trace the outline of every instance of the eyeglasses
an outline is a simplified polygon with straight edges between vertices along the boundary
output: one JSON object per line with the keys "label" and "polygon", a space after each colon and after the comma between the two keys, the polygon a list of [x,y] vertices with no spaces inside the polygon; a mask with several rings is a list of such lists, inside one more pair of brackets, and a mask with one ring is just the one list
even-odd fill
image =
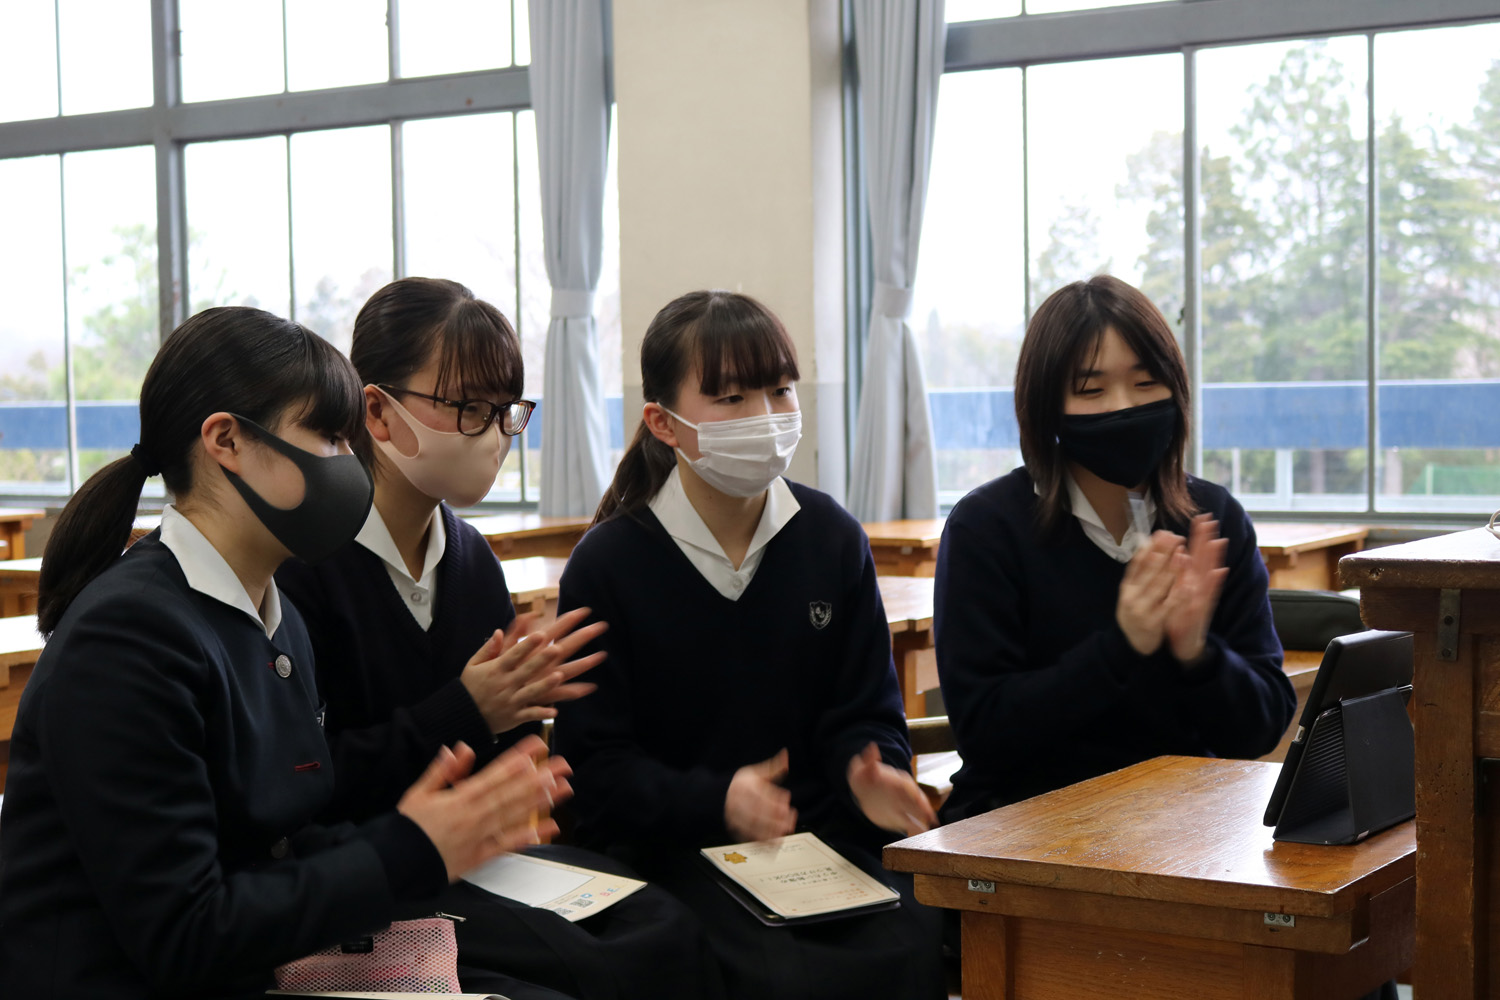
{"label": "eyeglasses", "polygon": [[457,431],[466,436],[477,436],[483,434],[500,417],[500,431],[509,437],[521,434],[537,404],[531,400],[516,400],[501,404],[481,399],[453,400],[430,394],[388,385],[381,384],[376,386],[389,393],[417,396],[451,408],[455,411]]}

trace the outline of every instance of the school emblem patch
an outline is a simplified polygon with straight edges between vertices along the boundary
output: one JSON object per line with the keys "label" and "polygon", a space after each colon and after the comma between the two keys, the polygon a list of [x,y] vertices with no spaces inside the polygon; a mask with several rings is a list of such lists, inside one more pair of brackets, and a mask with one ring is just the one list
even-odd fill
{"label": "school emblem patch", "polygon": [[823,601],[814,601],[809,603],[809,619],[814,628],[821,630],[831,622],[832,609],[831,603]]}

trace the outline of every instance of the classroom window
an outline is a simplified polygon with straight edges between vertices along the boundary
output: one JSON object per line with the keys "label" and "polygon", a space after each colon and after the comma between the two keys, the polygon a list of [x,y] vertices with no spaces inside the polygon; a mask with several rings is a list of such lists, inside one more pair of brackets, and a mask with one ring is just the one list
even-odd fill
{"label": "classroom window", "polygon": [[[452,276],[501,308],[522,336],[527,395],[542,407],[515,445],[490,500],[535,503],[540,478],[545,344],[550,294],[544,263],[534,117],[525,104],[529,33],[525,2],[344,0],[122,0],[105,5],[72,0],[15,0],[0,38],[0,228],[0,290],[13,305],[0,320],[0,494],[16,498],[66,497],[92,471],[129,448],[138,434],[136,402],[141,378],[163,334],[185,316],[212,305],[250,305],[293,317],[347,350],[355,314],[369,294],[396,275]],[[619,252],[613,168],[610,164],[603,277],[596,298],[613,444],[620,448]],[[153,16],[178,28],[175,44],[152,47]],[[179,73],[180,99],[152,90]],[[222,101],[207,115],[195,104]]]}
{"label": "classroom window", "polygon": [[[1500,405],[1500,208],[1500,24],[1352,26],[1345,33],[1274,41],[1241,38],[1232,5],[1183,4],[1157,42],[1160,7],[1081,11],[1077,2],[1050,6],[1046,30],[1027,36],[1028,17],[1006,21],[1009,30],[964,25],[984,0],[950,5],[949,70],[943,79],[913,318],[932,382],[940,491],[947,502],[1018,463],[1010,386],[1025,313],[1059,285],[1106,269],[1138,285],[1160,306],[1198,368],[1198,451],[1189,459],[1257,510],[1408,515],[1489,511],[1500,493],[1500,434],[1483,417]],[[1335,13],[1331,3],[1261,7],[1263,33]],[[981,346],[953,378],[952,346],[968,329]],[[985,305],[952,285],[966,272],[987,274]],[[1191,125],[1197,199],[1185,205],[1185,133]],[[1139,28],[1141,55],[1110,59],[1121,46],[1102,41]],[[948,190],[965,172],[988,174],[987,189]],[[1184,261],[1191,246],[1202,264],[1191,289]],[[976,360],[1010,353],[1006,371]],[[1423,18],[1441,20],[1442,0]],[[1025,14],[1045,13],[1029,0]]]}

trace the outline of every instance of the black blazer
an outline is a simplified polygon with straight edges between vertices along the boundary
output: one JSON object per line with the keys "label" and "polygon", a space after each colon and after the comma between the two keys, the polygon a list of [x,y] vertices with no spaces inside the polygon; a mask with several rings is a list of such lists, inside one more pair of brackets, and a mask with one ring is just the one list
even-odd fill
{"label": "black blazer", "polygon": [[390,812],[359,828],[308,825],[332,794],[333,766],[322,734],[311,647],[301,618],[288,601],[273,640],[245,613],[190,589],[173,553],[154,534],[138,543],[77,597],[45,648],[19,704],[0,830],[0,996],[38,998],[251,995],[267,988],[272,966],[387,924],[396,902],[432,895],[445,884],[441,858],[414,823]]}

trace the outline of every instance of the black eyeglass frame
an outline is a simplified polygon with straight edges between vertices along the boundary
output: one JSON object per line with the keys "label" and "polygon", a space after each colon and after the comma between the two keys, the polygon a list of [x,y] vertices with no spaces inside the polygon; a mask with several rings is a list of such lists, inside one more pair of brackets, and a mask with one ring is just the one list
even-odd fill
{"label": "black eyeglass frame", "polygon": [[[514,421],[515,429],[507,432],[504,421],[500,425],[501,433],[514,438],[523,433],[536,406],[534,401],[519,399],[500,404],[484,399],[467,399],[455,400],[410,389],[377,383],[377,387],[389,393],[412,395],[452,407],[455,411],[455,424],[459,433],[465,436],[478,436],[484,434],[502,413],[516,407],[521,407],[521,415]],[[470,406],[489,406],[488,414],[479,428],[471,431],[465,430],[462,424],[463,411]]]}

